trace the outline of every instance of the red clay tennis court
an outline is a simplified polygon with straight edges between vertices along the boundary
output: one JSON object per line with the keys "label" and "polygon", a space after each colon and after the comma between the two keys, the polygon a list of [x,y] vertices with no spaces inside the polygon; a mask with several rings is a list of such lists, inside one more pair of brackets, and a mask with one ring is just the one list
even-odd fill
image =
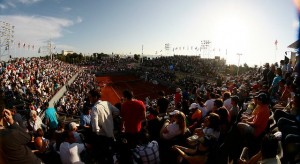
{"label": "red clay tennis court", "polygon": [[147,96],[150,96],[150,100],[151,99],[157,98],[159,90],[164,90],[166,94],[172,94],[176,92],[171,90],[166,87],[159,84],[156,85],[149,82],[147,82],[132,75],[113,75],[111,76],[100,76],[96,78],[101,88],[102,98],[102,100],[108,101],[112,103],[113,104],[119,103],[122,96],[122,92],[127,89],[133,91],[134,95],[135,98],[144,101]]}

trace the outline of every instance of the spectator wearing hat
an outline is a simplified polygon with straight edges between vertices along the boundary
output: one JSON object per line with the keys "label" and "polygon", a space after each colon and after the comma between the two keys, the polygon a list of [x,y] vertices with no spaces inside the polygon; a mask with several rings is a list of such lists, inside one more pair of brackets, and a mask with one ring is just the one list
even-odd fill
{"label": "spectator wearing hat", "polygon": [[256,111],[258,111],[253,114],[253,117],[242,119],[240,123],[238,123],[238,128],[241,134],[244,135],[248,135],[252,136],[257,137],[264,132],[265,129],[267,128],[270,114],[270,110],[268,105],[269,103],[267,95],[264,93],[260,93],[260,94],[256,96],[257,100],[257,104]]}
{"label": "spectator wearing hat", "polygon": [[82,143],[82,141],[81,134],[77,132],[77,128],[78,130],[77,125],[75,122],[71,122],[70,124],[69,122],[69,130],[72,131],[76,140],[76,143]]}
{"label": "spectator wearing hat", "polygon": [[199,105],[196,103],[192,103],[189,108],[190,112],[187,119],[188,119],[189,125],[189,129],[192,133],[194,130],[198,125],[198,123],[199,125],[202,118],[202,112],[199,108]]}

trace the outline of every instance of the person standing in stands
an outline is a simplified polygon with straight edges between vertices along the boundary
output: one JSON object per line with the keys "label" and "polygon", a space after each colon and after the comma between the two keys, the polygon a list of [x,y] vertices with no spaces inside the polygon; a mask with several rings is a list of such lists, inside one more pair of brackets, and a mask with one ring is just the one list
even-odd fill
{"label": "person standing in stands", "polygon": [[122,131],[125,132],[126,139],[127,139],[129,144],[132,144],[137,141],[136,138],[142,127],[142,123],[146,118],[146,108],[143,102],[139,100],[133,98],[133,92],[128,90],[124,90],[123,94],[125,101],[122,105],[121,109],[122,125]]}
{"label": "person standing in stands", "polygon": [[169,100],[165,97],[165,92],[163,91],[159,91],[158,96],[159,94],[159,97],[157,101],[157,110],[159,114],[159,116],[163,116],[166,115],[169,104]]}
{"label": "person standing in stands", "polygon": [[113,158],[112,147],[114,140],[114,124],[113,117],[119,115],[119,109],[118,109],[110,103],[109,102],[100,100],[101,96],[101,93],[95,89],[94,89],[90,91],[89,92],[89,97],[90,103],[95,104],[92,108],[91,117],[92,130],[94,133],[94,138],[93,140],[95,148],[94,150],[97,159],[99,163],[111,163],[113,162]]}
{"label": "person standing in stands", "polygon": [[45,102],[44,105],[46,107],[45,114],[45,121],[46,119],[45,123],[49,128],[49,137],[52,138],[52,134],[53,136],[55,130],[57,129],[58,121],[57,119],[58,117],[57,113],[54,107],[49,107],[49,103],[47,102]]}

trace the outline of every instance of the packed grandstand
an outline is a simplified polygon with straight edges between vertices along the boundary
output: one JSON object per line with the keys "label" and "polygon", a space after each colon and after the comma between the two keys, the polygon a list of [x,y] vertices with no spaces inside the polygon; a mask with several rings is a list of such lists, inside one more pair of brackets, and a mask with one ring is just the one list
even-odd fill
{"label": "packed grandstand", "polygon": [[[260,67],[245,69],[237,76],[223,60],[213,59],[202,59],[196,56],[178,56],[160,57],[144,60],[140,62],[132,58],[116,58],[115,56],[73,64],[68,64],[57,59],[35,58],[16,58],[0,64],[1,90],[2,116],[8,124],[8,128],[19,130],[18,135],[25,136],[26,140],[22,141],[24,147],[20,148],[20,157],[15,155],[9,146],[4,148],[7,154],[7,159],[0,159],[0,163],[71,163],[213,163],[256,163],[260,161],[281,161],[281,163],[300,163],[300,71],[298,54],[296,66],[285,61],[273,64],[267,63]],[[28,155],[28,159],[22,159],[22,155],[26,154],[29,149],[35,156]],[[4,137],[0,140],[4,140],[9,142],[9,138]]]}

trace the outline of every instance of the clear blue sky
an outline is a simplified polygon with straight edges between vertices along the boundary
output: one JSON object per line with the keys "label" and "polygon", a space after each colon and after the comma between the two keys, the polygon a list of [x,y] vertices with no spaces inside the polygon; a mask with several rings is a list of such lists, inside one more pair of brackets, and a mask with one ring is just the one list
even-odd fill
{"label": "clear blue sky", "polygon": [[[240,64],[244,63],[261,65],[266,62],[272,63],[284,58],[284,52],[290,50],[286,47],[297,39],[298,22],[296,8],[292,0],[166,0],[0,0],[0,21],[5,21],[15,26],[15,48],[12,53],[16,56],[41,56],[37,52],[39,47],[43,47],[41,52],[46,53],[46,41],[51,40],[57,52],[64,50],[72,50],[79,53],[90,54],[97,52],[120,54],[141,54],[143,44],[143,53],[153,55],[170,55],[177,54],[200,55],[204,57],[213,57],[217,55],[227,59],[228,63],[238,64],[238,53],[241,53]],[[199,50],[202,40],[211,40],[210,50]],[[17,43],[29,45],[34,45],[34,50],[25,48],[18,48]],[[165,50],[165,43],[170,43],[170,51]],[[275,40],[278,40],[277,51],[275,47]]]}

